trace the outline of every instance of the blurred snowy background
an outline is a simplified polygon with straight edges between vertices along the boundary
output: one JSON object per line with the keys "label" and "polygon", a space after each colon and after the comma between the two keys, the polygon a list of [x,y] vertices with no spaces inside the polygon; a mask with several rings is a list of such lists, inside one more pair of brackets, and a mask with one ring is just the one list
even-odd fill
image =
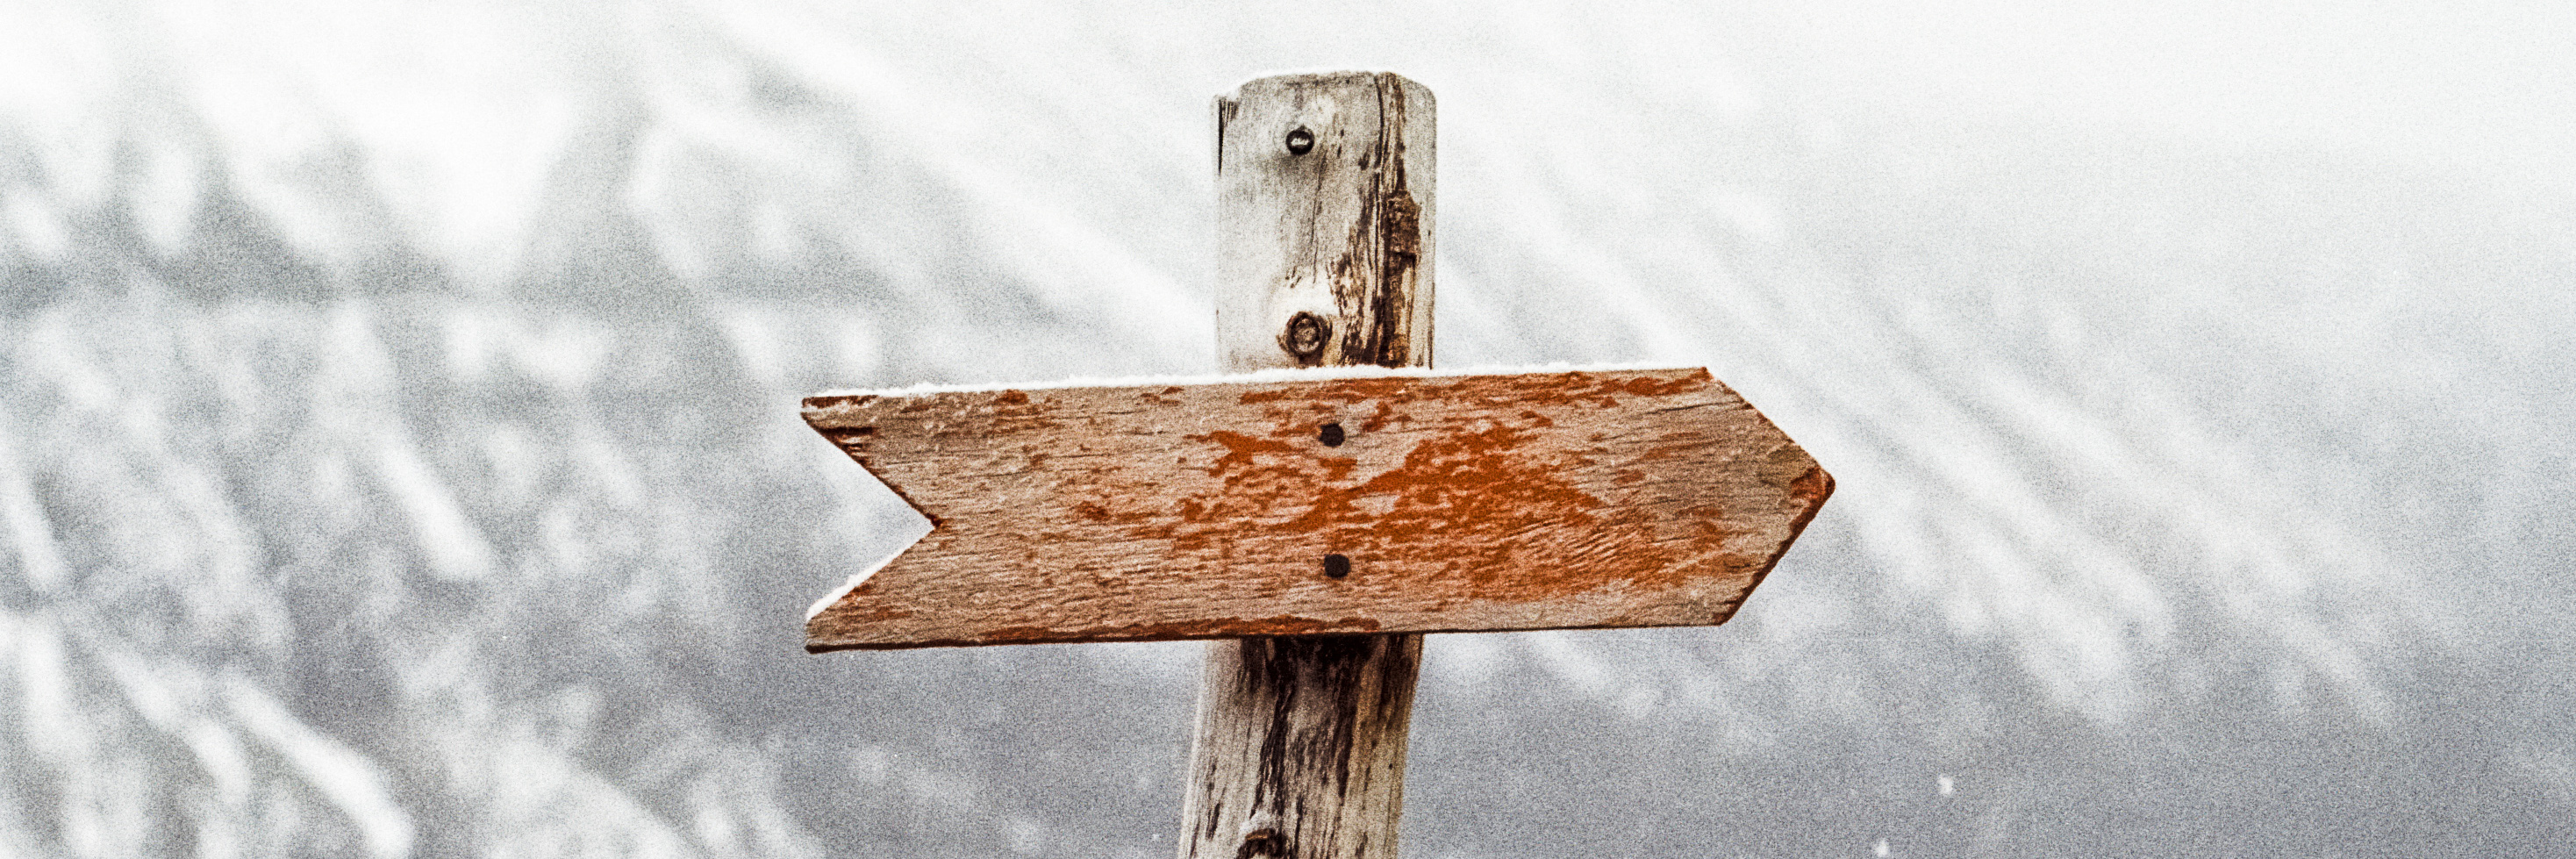
{"label": "blurred snowy background", "polygon": [[1734,623],[1717,629],[1434,637],[1417,712],[1405,839],[1410,856],[2562,856],[2576,840],[2576,532],[2566,522],[2576,421],[2576,6],[2471,3],[2287,4],[1834,0],[1613,9],[1590,4],[627,2],[0,2],[0,853],[12,856],[1166,856],[1171,848],[1199,645],[1060,646],[806,656],[798,648],[804,606],[925,526],[795,418],[796,397],[819,388],[1210,370],[1211,95],[1281,68],[1390,68],[1439,94],[1439,356],[1444,366],[1613,361],[1711,365],[1840,478],[1826,512]]}

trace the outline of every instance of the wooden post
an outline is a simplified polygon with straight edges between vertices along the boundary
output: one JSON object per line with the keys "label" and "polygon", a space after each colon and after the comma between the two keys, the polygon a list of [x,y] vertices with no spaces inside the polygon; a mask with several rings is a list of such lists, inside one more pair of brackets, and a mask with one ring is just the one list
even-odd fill
{"label": "wooden post", "polygon": [[[1218,190],[1217,328],[1219,353],[1227,371],[1348,365],[1429,366],[1432,358],[1433,100],[1427,87],[1393,74],[1350,73],[1264,77],[1216,99]],[[1408,728],[1422,647],[1420,634],[1246,638],[1212,643],[1203,679],[1179,855],[1184,859],[1244,859],[1261,856],[1337,859],[1395,857]],[[1313,559],[1323,576],[1366,575],[1340,553]]]}

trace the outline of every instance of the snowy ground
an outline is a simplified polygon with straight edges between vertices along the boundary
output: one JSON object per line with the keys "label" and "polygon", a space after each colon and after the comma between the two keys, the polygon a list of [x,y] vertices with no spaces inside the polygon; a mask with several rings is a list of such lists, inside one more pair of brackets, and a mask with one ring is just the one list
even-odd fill
{"label": "snowy ground", "polygon": [[1586,5],[700,4],[15,3],[0,8],[0,854],[21,855],[1165,856],[1171,851],[1196,645],[1063,646],[804,656],[803,607],[925,526],[795,419],[796,397],[822,389],[1208,371],[1209,95],[1279,68],[1384,67],[1424,81],[1440,95],[1439,360],[1449,366],[1611,361],[1709,365],[1836,473],[1836,498],[1734,624],[1714,629],[1435,637],[1417,712],[1405,852],[1418,857],[1795,855],[2556,856],[2576,837],[2576,581],[2566,508],[2576,474],[2576,63],[2560,46],[2576,15],[2556,7],[1900,4],[1860,0],[1613,12]]}

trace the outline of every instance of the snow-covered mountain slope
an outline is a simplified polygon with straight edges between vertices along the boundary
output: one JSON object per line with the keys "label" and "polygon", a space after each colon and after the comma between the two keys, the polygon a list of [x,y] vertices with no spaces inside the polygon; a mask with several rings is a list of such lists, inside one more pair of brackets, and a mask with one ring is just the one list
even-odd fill
{"label": "snow-covered mountain slope", "polygon": [[1440,94],[1439,356],[1445,365],[1635,361],[1710,365],[1837,474],[1837,497],[1735,622],[1719,629],[1437,636],[1417,714],[1405,846],[1411,855],[2544,855],[2576,833],[2576,651],[2567,638],[2570,477],[2576,221],[2572,64],[2531,52],[2557,11],[2384,8],[2333,20],[2254,11],[1841,3],[1640,12],[1529,4],[1228,10],[1024,4],[66,5],[39,0],[0,10],[0,776],[0,852],[15,855],[1167,855],[1198,655],[1195,644],[1063,646],[807,656],[797,649],[804,605],[926,526],[795,419],[796,397],[821,388],[1208,370],[1209,95],[1285,66],[1401,70]]}

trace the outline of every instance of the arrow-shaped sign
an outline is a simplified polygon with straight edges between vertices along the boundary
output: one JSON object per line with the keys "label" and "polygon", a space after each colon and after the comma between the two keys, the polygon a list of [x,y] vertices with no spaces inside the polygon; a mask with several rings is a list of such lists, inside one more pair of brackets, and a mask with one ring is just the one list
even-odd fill
{"label": "arrow-shaped sign", "polygon": [[804,400],[805,419],[932,520],[932,533],[819,607],[808,623],[808,650],[1377,632],[1503,630],[1720,624],[1730,617],[1831,493],[1832,479],[1771,423],[1701,368],[1478,375],[1289,373],[1207,384],[825,395]]}

